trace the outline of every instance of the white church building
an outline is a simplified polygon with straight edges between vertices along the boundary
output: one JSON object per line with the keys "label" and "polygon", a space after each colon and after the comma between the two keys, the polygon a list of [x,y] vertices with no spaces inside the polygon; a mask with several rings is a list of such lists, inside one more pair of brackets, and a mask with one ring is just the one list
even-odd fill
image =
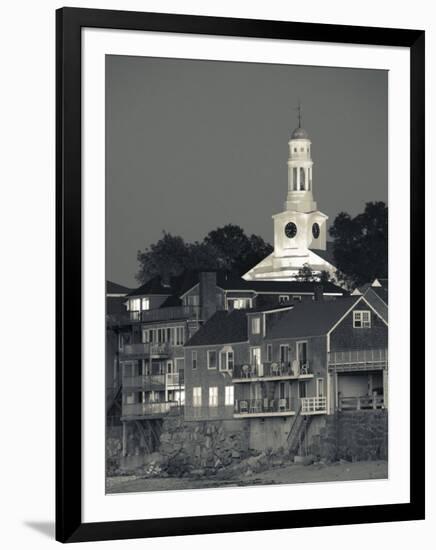
{"label": "white church building", "polygon": [[299,127],[294,130],[289,141],[288,178],[288,192],[283,211],[272,216],[274,221],[274,251],[246,273],[243,277],[246,280],[275,280],[280,281],[295,280],[298,276],[299,270],[306,265],[310,267],[315,277],[320,275],[322,271],[326,271],[333,277],[337,268],[321,257],[316,251],[326,251],[326,228],[328,216],[318,210],[313,195],[313,179],[312,175],[313,165],[311,154],[311,141],[306,131],[301,126],[301,115],[299,115]]}

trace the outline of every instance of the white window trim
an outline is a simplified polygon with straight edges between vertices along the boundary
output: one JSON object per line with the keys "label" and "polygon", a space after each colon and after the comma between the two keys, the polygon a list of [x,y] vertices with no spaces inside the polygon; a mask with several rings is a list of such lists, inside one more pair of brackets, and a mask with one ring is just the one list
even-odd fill
{"label": "white window trim", "polygon": [[[325,397],[326,395],[326,391],[324,378],[322,377],[320,377],[316,379],[316,396],[319,397]],[[322,382],[322,387],[323,391],[321,395],[319,389],[319,388],[321,384]]]}
{"label": "white window trim", "polygon": [[290,360],[290,344],[280,344],[280,348],[279,361],[282,362],[282,348],[286,348],[287,350],[287,357],[286,361],[289,362]]}
{"label": "white window trim", "polygon": [[[221,349],[219,353],[219,370],[222,372],[232,372],[233,370],[234,369],[229,369],[228,366],[229,362],[228,357],[229,354],[232,354],[233,358],[233,368],[235,364],[235,354],[233,349]],[[222,361],[222,357],[223,353],[226,357],[226,368],[223,368]]]}
{"label": "white window trim", "polygon": [[[369,310],[354,310],[353,313],[353,328],[371,328],[372,326],[371,311]],[[368,317],[368,321],[364,321],[364,314]],[[358,320],[361,324],[362,325],[358,326],[355,325]],[[359,316],[359,320],[357,319]]]}
{"label": "white window trim", "polygon": [[[191,360],[192,370],[197,370],[198,360],[198,354],[196,350],[192,350],[191,353]],[[194,365],[194,360],[195,362],[195,368]]]}
{"label": "white window trim", "polygon": [[278,299],[279,304],[281,304],[288,303],[290,300],[290,296],[288,295],[279,295],[279,301]]}
{"label": "white window trim", "polygon": [[213,386],[209,387],[209,407],[218,407],[219,393],[218,386]]}
{"label": "white window trim", "polygon": [[301,340],[296,342],[296,357],[297,361],[300,361],[299,352],[299,344],[306,344],[306,359],[308,363],[308,360],[309,344],[308,340]]}
{"label": "white window trim", "polygon": [[[217,356],[218,352],[215,350],[207,350],[207,368],[211,370],[217,369],[218,364],[217,366],[218,361],[217,360]],[[210,353],[215,353],[215,366],[210,366]]]}
{"label": "white window trim", "polygon": [[197,408],[202,406],[202,387],[200,386],[195,386],[197,387],[193,387],[192,391],[193,401],[193,407]]}
{"label": "white window trim", "polygon": [[226,386],[225,387],[225,406],[233,406],[234,404],[234,386],[230,385]]}
{"label": "white window trim", "polygon": [[[251,333],[257,335],[261,333],[261,322],[260,317],[252,317],[251,320]],[[254,330],[255,325],[258,325],[258,330]]]}

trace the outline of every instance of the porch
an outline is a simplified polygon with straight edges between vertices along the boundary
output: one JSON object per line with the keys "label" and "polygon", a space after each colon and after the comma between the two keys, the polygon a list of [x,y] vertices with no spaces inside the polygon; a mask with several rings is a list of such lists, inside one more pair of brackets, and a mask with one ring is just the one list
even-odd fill
{"label": "porch", "polygon": [[291,416],[296,415],[295,404],[291,398],[270,399],[266,398],[260,398],[256,399],[241,399],[235,401],[234,418],[266,417],[283,416]]}
{"label": "porch", "polygon": [[235,365],[233,372],[233,383],[239,383],[261,381],[304,379],[310,379],[314,376],[311,371],[309,362],[301,362],[296,360],[292,362],[265,362],[258,364],[251,364]]}
{"label": "porch", "polygon": [[177,401],[161,401],[163,402],[143,403],[122,403],[122,415],[121,420],[131,420],[143,418],[165,416],[173,409],[180,407],[180,403]]}

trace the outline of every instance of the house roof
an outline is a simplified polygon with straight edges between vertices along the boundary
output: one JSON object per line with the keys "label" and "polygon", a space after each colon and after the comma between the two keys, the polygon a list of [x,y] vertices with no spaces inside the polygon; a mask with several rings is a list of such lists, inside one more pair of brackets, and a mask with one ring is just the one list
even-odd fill
{"label": "house roof", "polygon": [[234,310],[230,311],[220,310],[215,313],[185,344],[186,347],[194,346],[211,345],[231,343],[244,342],[248,340],[246,310]]}
{"label": "house roof", "polygon": [[356,303],[363,297],[360,296],[351,296],[325,301],[309,301],[296,304],[293,309],[281,315],[280,319],[267,328],[267,339],[282,338],[293,338],[325,335],[344,314]]}
{"label": "house roof", "polygon": [[106,293],[107,295],[114,294],[128,294],[131,290],[131,289],[117,283],[108,280],[107,282],[106,280]]}
{"label": "house roof", "polygon": [[171,285],[164,285],[160,276],[156,276],[151,278],[148,282],[141,286],[131,291],[128,296],[157,295],[169,295],[173,294],[173,289]]}
{"label": "house roof", "polygon": [[[287,294],[310,293],[314,293],[316,286],[320,284],[319,282],[295,281],[249,281],[245,280],[235,273],[229,272],[217,271],[217,286],[222,289],[228,291],[239,291],[237,290],[253,291],[261,294],[263,292],[274,292]],[[179,291],[179,296],[181,296],[193,288],[199,281],[199,272],[188,272],[181,283]],[[331,293],[346,294],[345,290],[329,282],[323,283],[324,293]]]}

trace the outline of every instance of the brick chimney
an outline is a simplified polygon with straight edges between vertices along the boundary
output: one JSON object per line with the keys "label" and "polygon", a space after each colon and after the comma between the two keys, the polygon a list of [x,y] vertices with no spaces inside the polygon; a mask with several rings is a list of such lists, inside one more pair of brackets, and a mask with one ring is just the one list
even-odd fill
{"label": "brick chimney", "polygon": [[201,272],[199,276],[200,302],[201,310],[200,318],[205,321],[211,317],[217,311],[217,300],[216,296],[217,292],[216,285],[216,272]]}
{"label": "brick chimney", "polygon": [[316,283],[314,287],[314,297],[315,301],[322,301],[324,300],[323,287],[322,283]]}

